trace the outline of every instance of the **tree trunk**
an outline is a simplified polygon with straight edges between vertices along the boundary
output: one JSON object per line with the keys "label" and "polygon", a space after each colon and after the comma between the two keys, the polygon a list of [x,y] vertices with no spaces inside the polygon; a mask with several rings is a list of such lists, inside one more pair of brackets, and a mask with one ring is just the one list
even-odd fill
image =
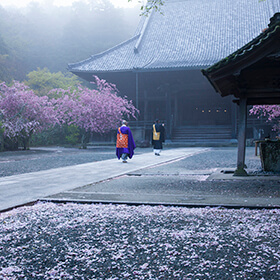
{"label": "tree trunk", "polygon": [[4,138],[3,133],[0,132],[0,152],[4,151]]}
{"label": "tree trunk", "polygon": [[81,148],[83,149],[87,149],[86,140],[86,133],[84,132],[82,133],[81,142]]}

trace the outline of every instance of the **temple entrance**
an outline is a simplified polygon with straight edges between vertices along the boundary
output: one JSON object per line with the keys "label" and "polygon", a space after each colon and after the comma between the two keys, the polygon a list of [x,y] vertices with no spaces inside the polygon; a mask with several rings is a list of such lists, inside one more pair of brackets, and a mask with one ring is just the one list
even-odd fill
{"label": "temple entrance", "polygon": [[142,119],[145,120],[146,123],[151,123],[157,119],[161,120],[162,121],[166,119],[166,103],[164,99],[158,99],[154,100],[150,99],[148,102],[147,99],[144,106],[143,104],[143,108],[145,107],[144,111],[143,112]]}
{"label": "temple entrance", "polygon": [[196,93],[198,94],[193,94],[183,95],[181,94],[177,96],[177,102],[176,126],[184,126],[213,125],[227,125],[231,124],[231,102],[228,100],[224,100],[218,96],[213,96],[210,94]]}

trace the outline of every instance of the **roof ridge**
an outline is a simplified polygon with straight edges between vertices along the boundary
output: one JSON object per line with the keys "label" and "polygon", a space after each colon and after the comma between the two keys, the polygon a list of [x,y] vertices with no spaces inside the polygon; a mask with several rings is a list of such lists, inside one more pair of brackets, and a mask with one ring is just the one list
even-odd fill
{"label": "roof ridge", "polygon": [[145,21],[141,30],[141,32],[139,32],[140,36],[134,47],[134,53],[138,53],[139,52],[139,48],[142,41],[142,39],[146,30],[151,17],[153,13],[153,9],[150,14],[147,17]]}

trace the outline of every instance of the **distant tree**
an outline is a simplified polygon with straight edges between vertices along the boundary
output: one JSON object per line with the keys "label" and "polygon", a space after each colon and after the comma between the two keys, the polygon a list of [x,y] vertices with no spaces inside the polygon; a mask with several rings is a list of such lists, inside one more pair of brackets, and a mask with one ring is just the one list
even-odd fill
{"label": "distant tree", "polygon": [[36,94],[40,96],[44,96],[48,94],[51,90],[56,88],[67,89],[70,87],[74,87],[79,86],[80,82],[76,76],[70,73],[64,74],[62,72],[52,73],[46,68],[42,69],[39,68],[35,71],[33,71],[27,74],[27,81],[24,83],[26,84],[33,90],[34,90]]}
{"label": "distant tree", "polygon": [[[14,78],[15,77],[19,77],[22,69],[20,63],[13,54],[13,50],[11,50],[5,42],[0,32],[0,82],[2,81],[11,82]],[[1,12],[3,12],[0,8],[0,19],[2,14]],[[0,22],[1,24],[1,19]]]}
{"label": "distant tree", "polygon": [[[141,15],[145,15],[146,16],[153,10],[161,12],[162,6],[164,5],[165,1],[163,0],[147,0],[145,4],[142,5],[140,9],[141,9],[142,12]],[[267,1],[265,0],[255,0],[261,2]],[[128,0],[128,2],[131,2],[135,0],[133,0]],[[137,1],[140,2],[139,0]]]}
{"label": "distant tree", "polygon": [[266,118],[267,120],[267,122],[272,122],[273,124],[273,130],[277,132],[279,137],[280,135],[280,105],[255,105],[257,106],[253,106],[253,108],[248,112],[252,115],[257,115],[258,117],[262,116]]}
{"label": "distant tree", "polygon": [[[161,12],[161,9],[164,4],[165,1],[163,0],[147,0],[145,4],[142,5],[140,9],[141,9],[142,12],[141,15],[145,15],[146,16],[153,10]],[[128,0],[128,2],[132,2],[132,0]]]}
{"label": "distant tree", "polygon": [[97,0],[99,1],[74,2],[72,6],[60,7],[55,6],[53,1],[43,1],[43,4],[33,2],[26,8],[0,8],[0,81],[11,82],[15,80],[23,81],[28,73],[38,68],[42,69],[46,67],[52,72],[65,72],[68,64],[86,59],[92,55],[103,51],[129,38],[134,32],[139,20],[137,16],[139,12],[137,8],[128,10],[114,7],[108,0]]}
{"label": "distant tree", "polygon": [[37,133],[57,123],[58,121],[52,102],[50,102],[48,97],[39,97],[24,84],[15,81],[12,86],[8,86],[4,83],[0,83],[0,106],[1,118],[0,129],[4,130],[3,135],[8,141],[13,149],[17,148],[19,142],[22,142],[24,149],[28,148],[30,137],[35,133]]}
{"label": "distant tree", "polygon": [[24,79],[26,73],[26,69],[25,56],[21,54],[26,45],[26,41],[24,37],[20,35],[21,30],[24,26],[24,21],[22,15],[13,10],[9,11],[6,10],[0,6],[0,70],[0,81],[11,82],[15,79],[20,80]]}
{"label": "distant tree", "polygon": [[85,139],[87,134],[91,132],[95,132],[101,134],[108,132],[113,129],[115,129],[120,120],[125,117],[128,118],[132,117],[136,119],[136,114],[137,110],[132,103],[132,101],[128,101],[125,97],[121,97],[117,95],[118,91],[115,85],[108,83],[104,80],[101,80],[95,76],[96,82],[96,89],[91,89],[81,86],[72,92],[69,90],[56,89],[51,92],[52,96],[55,92],[59,97],[56,101],[56,105],[55,105],[61,124],[74,125],[78,127],[81,131],[82,137],[82,148],[86,147]]}
{"label": "distant tree", "polygon": [[8,59],[8,55],[6,54],[1,54],[0,52],[0,81],[10,81],[11,77],[11,73],[9,73],[8,68],[9,63]]}

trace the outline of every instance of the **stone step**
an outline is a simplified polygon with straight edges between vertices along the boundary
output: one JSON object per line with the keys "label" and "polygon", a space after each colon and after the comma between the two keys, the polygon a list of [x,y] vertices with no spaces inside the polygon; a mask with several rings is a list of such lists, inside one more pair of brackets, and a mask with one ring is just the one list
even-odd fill
{"label": "stone step", "polygon": [[184,126],[182,127],[178,127],[173,130],[173,135],[172,140],[175,141],[209,141],[214,140],[212,141],[227,139],[225,140],[231,139],[231,127],[225,126],[196,126],[198,127],[190,126]]}

